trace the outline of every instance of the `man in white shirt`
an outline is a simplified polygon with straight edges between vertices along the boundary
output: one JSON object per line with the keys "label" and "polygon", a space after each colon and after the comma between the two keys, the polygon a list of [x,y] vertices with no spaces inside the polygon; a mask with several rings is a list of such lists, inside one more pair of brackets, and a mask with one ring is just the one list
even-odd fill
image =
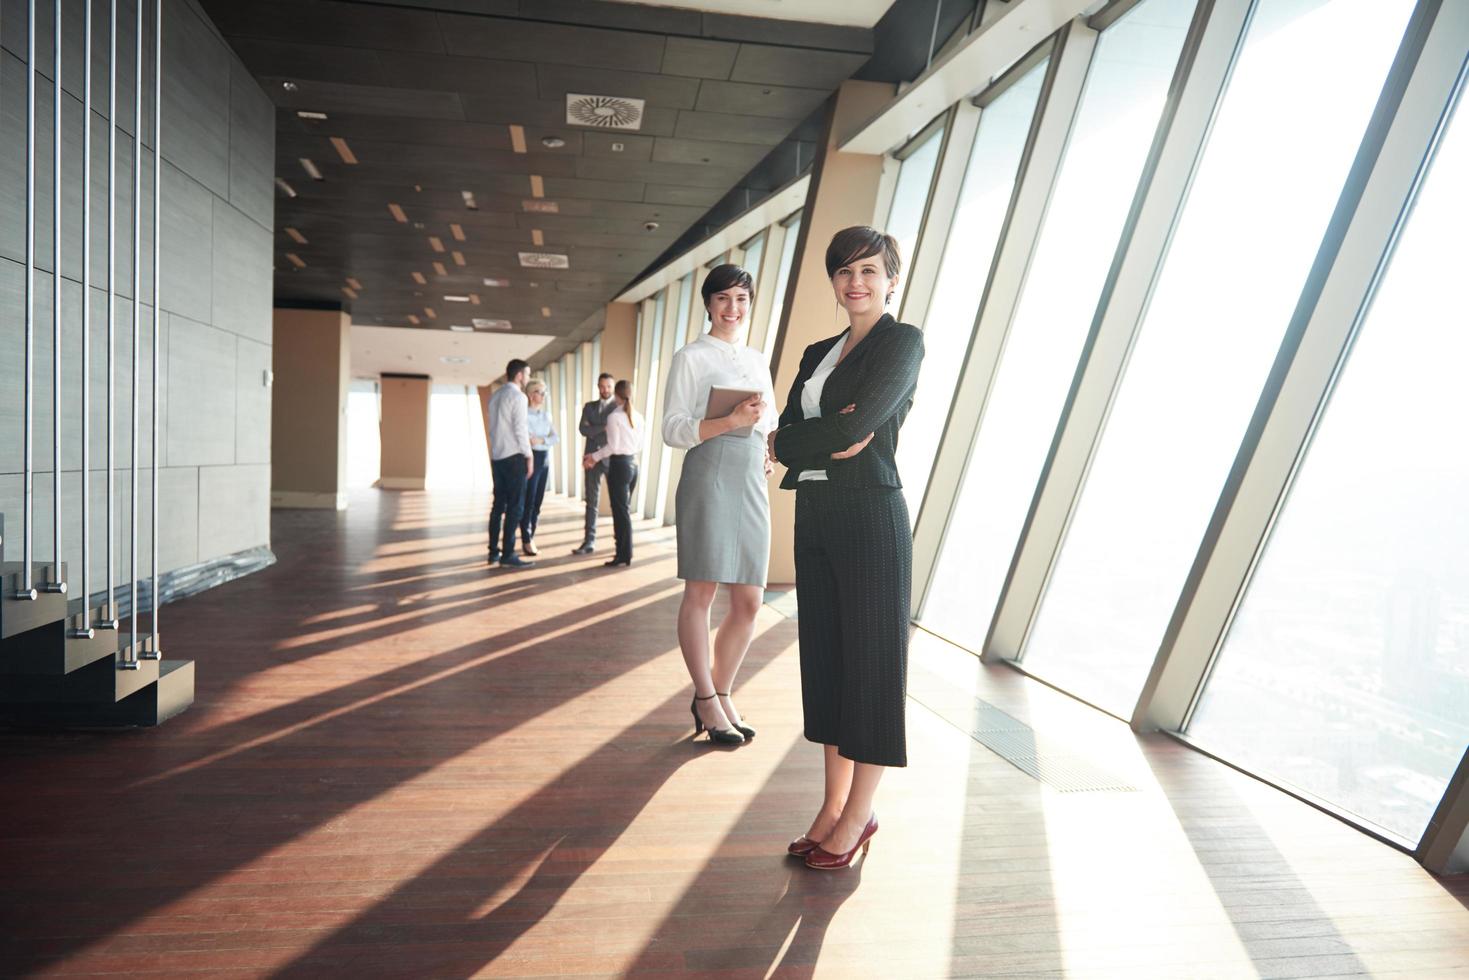
{"label": "man in white shirt", "polygon": [[[598,399],[584,403],[578,431],[586,438],[584,456],[594,453],[606,444],[607,417],[615,403],[613,395],[615,378],[604,371],[598,378]],[[595,550],[596,528],[600,500],[601,482],[608,471],[608,463],[604,459],[585,471],[584,481],[585,518],[583,543],[571,553],[578,555],[590,554]]]}
{"label": "man in white shirt", "polygon": [[493,502],[489,525],[489,563],[504,568],[519,569],[532,567],[535,563],[522,560],[516,553],[515,540],[523,509],[527,481],[533,469],[534,459],[527,424],[528,399],[524,391],[530,367],[524,360],[514,359],[507,364],[506,383],[492,394],[487,404],[487,424],[492,458]]}

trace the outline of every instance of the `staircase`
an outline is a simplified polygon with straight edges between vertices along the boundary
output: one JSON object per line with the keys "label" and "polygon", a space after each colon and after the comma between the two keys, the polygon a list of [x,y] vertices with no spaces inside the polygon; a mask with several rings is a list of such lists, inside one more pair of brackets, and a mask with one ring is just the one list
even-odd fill
{"label": "staircase", "polygon": [[[81,623],[86,598],[39,591],[34,599],[15,598],[23,568],[20,562],[5,561],[4,520],[0,514],[0,676],[0,723],[31,727],[110,728],[157,725],[189,707],[194,700],[194,661],[150,659],[149,638],[140,628],[136,650],[129,646],[129,624],[124,619],[115,630],[93,628],[91,638],[70,635]],[[33,564],[34,581],[51,581],[51,565]],[[94,624],[107,618],[106,606],[96,606],[90,614]],[[59,581],[66,581],[66,564],[61,565]]]}

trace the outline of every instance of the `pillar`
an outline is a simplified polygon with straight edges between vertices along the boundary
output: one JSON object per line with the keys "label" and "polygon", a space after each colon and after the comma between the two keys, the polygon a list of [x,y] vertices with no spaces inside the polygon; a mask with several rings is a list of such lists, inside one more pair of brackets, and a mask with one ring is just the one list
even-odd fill
{"label": "pillar", "polygon": [[[892,85],[849,80],[840,87],[830,107],[820,153],[814,166],[772,365],[776,397],[783,400],[794,380],[805,348],[811,343],[831,336],[843,327],[836,318],[837,307],[824,264],[825,249],[832,236],[841,229],[873,222],[883,167],[883,155],[840,153],[836,147],[842,136],[876,114],[893,96]],[[786,469],[778,465],[770,483],[772,542],[768,579],[771,584],[794,583],[795,577],[793,546],[795,493],[777,489]]]}
{"label": "pillar", "polygon": [[274,318],[271,464],[271,504],[278,508],[346,509],[346,487],[347,449],[346,411],[350,364],[350,320],[344,312],[334,310],[275,309]]}
{"label": "pillar", "polygon": [[381,380],[381,459],[379,488],[393,490],[422,490],[425,486],[427,463],[429,403],[431,379],[424,375],[383,374]]}

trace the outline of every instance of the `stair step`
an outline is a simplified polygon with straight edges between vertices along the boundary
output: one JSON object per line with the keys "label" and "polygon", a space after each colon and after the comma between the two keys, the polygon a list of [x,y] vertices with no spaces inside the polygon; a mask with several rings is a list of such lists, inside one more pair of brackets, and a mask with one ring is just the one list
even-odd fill
{"label": "stair step", "polygon": [[[118,702],[158,680],[160,660],[140,660],[136,669],[121,669],[126,645],[121,643],[119,648],[112,656],[99,659],[68,673],[48,675],[0,673],[0,704],[108,704]],[[144,638],[139,638],[139,649],[144,648]]]}
{"label": "stair step", "polygon": [[100,729],[155,726],[180,713],[192,705],[194,698],[194,662],[189,660],[150,661],[154,680],[125,697],[110,703],[22,703],[0,704],[0,719],[9,724],[34,728],[77,728]]}
{"label": "stair step", "polygon": [[[103,658],[115,655],[119,647],[119,632],[94,628],[91,640],[70,636],[70,628],[80,625],[80,616],[74,616],[65,620],[47,624],[6,639],[0,645],[0,674],[39,675],[57,675],[68,674]],[[94,614],[93,623],[101,618]]]}
{"label": "stair step", "polygon": [[[39,584],[48,580],[51,564],[32,562],[32,581],[37,584],[38,592],[36,599],[12,599],[13,593],[19,588],[24,565],[19,562],[0,562],[0,639],[6,639],[47,624],[64,620],[67,614],[67,595],[39,591]],[[66,568],[64,562],[61,569],[61,578],[65,582]]]}

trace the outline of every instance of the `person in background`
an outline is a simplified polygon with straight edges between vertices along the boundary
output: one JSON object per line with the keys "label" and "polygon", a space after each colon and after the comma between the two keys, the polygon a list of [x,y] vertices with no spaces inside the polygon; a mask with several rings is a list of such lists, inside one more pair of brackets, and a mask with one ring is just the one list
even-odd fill
{"label": "person in background", "polygon": [[[613,375],[603,372],[598,379],[598,399],[584,403],[578,430],[585,438],[584,456],[594,454],[606,444],[607,417],[615,404]],[[608,473],[608,463],[602,462],[584,472],[585,521],[583,542],[572,553],[578,555],[590,554],[595,550],[596,528],[600,500],[601,478]]]}
{"label": "person in background", "polygon": [[[527,421],[528,402],[523,390],[529,373],[529,365],[525,360],[513,359],[507,364],[506,382],[490,396],[486,409],[492,461],[493,501],[489,525],[489,545],[488,562],[501,568],[520,569],[531,567],[534,563],[524,561],[515,552],[515,540],[522,516],[527,482],[535,466]],[[504,520],[503,537],[500,530]]]}
{"label": "person in background", "polygon": [[533,468],[525,493],[525,502],[519,528],[523,554],[535,557],[539,552],[533,541],[549,478],[550,462],[550,449],[560,443],[546,404],[546,384],[538,379],[529,382],[526,391],[528,401],[527,424],[533,456]]}
{"label": "person in background", "polygon": [[[707,729],[712,744],[739,744],[754,737],[756,729],[746,724],[732,701],[733,683],[753,638],[756,618],[763,601],[770,550],[770,523],[767,477],[772,468],[766,453],[766,435],[777,423],[770,373],[764,353],[744,344],[754,292],[752,275],[736,265],[724,264],[710,270],[701,288],[711,330],[674,353],[669,370],[662,428],[665,444],[686,451],[677,491],[678,577],[685,581],[678,619],[678,640],[695,689],[691,706],[696,734]],[[721,419],[704,417],[714,385],[759,391]],[[721,582],[725,589],[729,607],[710,647],[711,608]]]}
{"label": "person in background", "polygon": [[589,472],[604,460],[608,461],[607,476],[616,545],[615,557],[604,564],[608,567],[630,566],[632,557],[632,525],[630,513],[630,498],[638,473],[636,458],[643,445],[643,419],[632,407],[633,395],[631,383],[621,379],[615,386],[615,408],[606,418],[606,444],[595,452],[583,456],[583,466]]}

